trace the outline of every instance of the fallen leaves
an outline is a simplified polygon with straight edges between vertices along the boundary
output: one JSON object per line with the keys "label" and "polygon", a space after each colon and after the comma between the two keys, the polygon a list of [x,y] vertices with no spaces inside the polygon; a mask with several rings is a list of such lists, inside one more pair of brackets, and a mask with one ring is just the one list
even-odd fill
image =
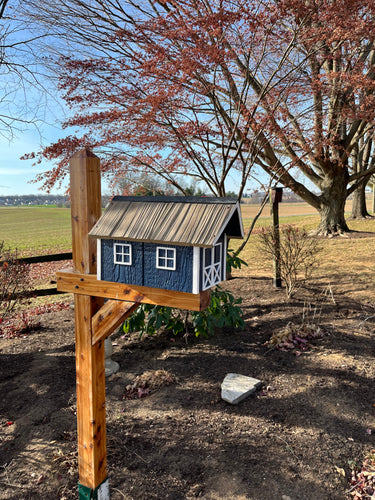
{"label": "fallen leaves", "polygon": [[35,307],[26,311],[22,311],[3,321],[0,330],[0,338],[11,338],[16,337],[37,329],[40,328],[40,323],[36,318],[41,315],[47,313],[60,311],[69,308],[71,304],[63,301],[54,303],[41,305],[42,306]]}
{"label": "fallen leaves", "polygon": [[352,486],[348,492],[353,499],[354,500],[373,500],[375,497],[375,448],[366,456],[360,469],[355,468],[352,472],[351,482]]}
{"label": "fallen leaves", "polygon": [[142,374],[134,379],[133,383],[126,386],[125,392],[122,399],[139,399],[148,396],[152,390],[156,390],[163,386],[167,386],[177,381],[173,374],[165,370],[156,370],[154,371],[147,371]]}
{"label": "fallen leaves", "polygon": [[307,324],[305,323],[298,325],[292,322],[288,322],[286,326],[277,331],[272,334],[271,339],[264,344],[283,351],[296,350],[296,354],[300,354],[300,352],[308,350],[310,346],[311,340],[323,337],[324,333],[321,327],[315,324]]}

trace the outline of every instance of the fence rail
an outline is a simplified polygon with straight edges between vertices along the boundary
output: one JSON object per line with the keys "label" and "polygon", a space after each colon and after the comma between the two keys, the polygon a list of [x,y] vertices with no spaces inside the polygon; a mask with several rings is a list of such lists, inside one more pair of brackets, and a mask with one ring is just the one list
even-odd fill
{"label": "fence rail", "polygon": [[[72,252],[65,252],[67,253],[52,254],[48,255],[38,256],[25,257],[16,259],[18,262],[26,264],[34,264],[39,263],[54,262],[72,259]],[[57,291],[57,287],[51,287],[53,288],[36,289],[30,290],[30,295],[39,297],[42,296],[49,296],[61,294],[66,293],[66,292]],[[0,267],[3,263],[3,261],[0,261]]]}

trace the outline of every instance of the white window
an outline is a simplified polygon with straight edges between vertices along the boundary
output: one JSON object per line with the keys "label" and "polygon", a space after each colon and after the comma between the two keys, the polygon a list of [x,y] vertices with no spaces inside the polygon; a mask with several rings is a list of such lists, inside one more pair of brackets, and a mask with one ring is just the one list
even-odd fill
{"label": "white window", "polygon": [[176,270],[176,249],[172,248],[162,247],[157,247],[156,252],[156,268],[161,269],[172,270]]}
{"label": "white window", "polygon": [[221,282],[222,256],[222,243],[218,243],[212,248],[205,248],[203,252],[203,291]]}
{"label": "white window", "polygon": [[116,243],[114,245],[114,264],[128,265],[132,265],[132,248],[130,244]]}

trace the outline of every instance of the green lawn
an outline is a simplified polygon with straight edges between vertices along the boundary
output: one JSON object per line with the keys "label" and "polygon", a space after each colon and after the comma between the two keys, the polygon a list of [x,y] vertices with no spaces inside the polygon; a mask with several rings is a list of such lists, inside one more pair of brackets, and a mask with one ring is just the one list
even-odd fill
{"label": "green lawn", "polygon": [[70,209],[64,208],[52,207],[0,207],[0,240],[5,242],[6,246],[10,247],[17,250],[21,256],[46,254],[71,250],[71,234]]}

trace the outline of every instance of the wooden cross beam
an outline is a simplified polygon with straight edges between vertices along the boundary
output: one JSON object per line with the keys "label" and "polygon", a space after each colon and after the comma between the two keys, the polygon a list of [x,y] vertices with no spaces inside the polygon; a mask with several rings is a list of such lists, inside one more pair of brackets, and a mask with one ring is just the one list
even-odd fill
{"label": "wooden cross beam", "polygon": [[145,303],[194,310],[201,310],[209,305],[210,295],[209,289],[197,295],[96,280],[96,242],[87,235],[101,215],[101,180],[99,159],[85,148],[70,159],[70,175],[73,271],[57,272],[57,288],[61,291],[74,293],[75,307],[76,377],[77,397],[78,456],[79,478],[79,500],[109,500],[110,496],[107,473],[105,404],[105,362],[104,341],[141,303]]}

